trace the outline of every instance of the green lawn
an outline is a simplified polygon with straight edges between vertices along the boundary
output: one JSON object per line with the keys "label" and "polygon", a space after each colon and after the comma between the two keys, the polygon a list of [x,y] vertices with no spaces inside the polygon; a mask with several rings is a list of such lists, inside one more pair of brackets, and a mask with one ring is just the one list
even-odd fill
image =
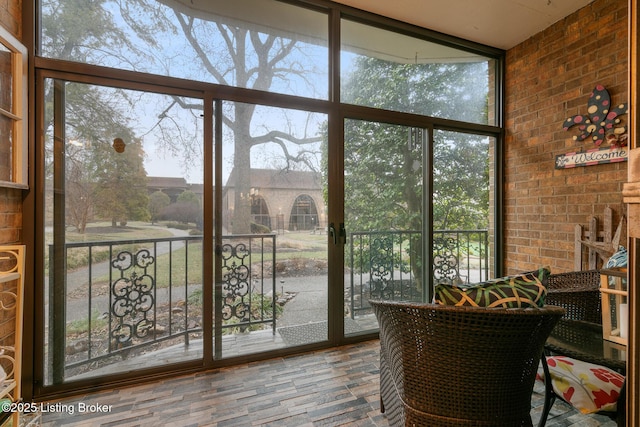
{"label": "green lawn", "polygon": [[[152,226],[147,223],[133,222],[124,227],[112,227],[110,222],[96,222],[88,225],[85,233],[81,234],[73,229],[66,230],[65,238],[67,243],[98,242],[107,242],[125,240],[158,239],[172,237],[173,233],[165,227],[157,226]],[[67,254],[67,269],[72,270],[84,267],[89,264],[89,247],[71,248]],[[109,256],[109,250],[108,246],[96,246],[91,251],[91,258],[94,263],[106,260]],[[46,238],[50,245],[53,241],[52,233],[47,233]],[[128,250],[135,250],[142,245],[128,246]],[[48,265],[47,259],[44,265]],[[45,252],[45,257],[49,254]]]}

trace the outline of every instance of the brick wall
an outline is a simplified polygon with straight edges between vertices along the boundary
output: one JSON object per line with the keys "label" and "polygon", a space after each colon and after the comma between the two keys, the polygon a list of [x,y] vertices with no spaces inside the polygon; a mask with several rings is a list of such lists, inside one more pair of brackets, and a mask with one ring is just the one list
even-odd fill
{"label": "brick wall", "polygon": [[586,225],[589,216],[596,216],[602,221],[604,207],[610,206],[614,211],[614,228],[625,210],[621,194],[623,184],[626,180],[627,163],[611,164],[555,170],[555,155],[596,147],[591,141],[573,141],[572,137],[578,133],[575,127],[564,132],[562,125],[564,120],[574,115],[587,113],[588,98],[596,84],[602,84],[609,91],[613,105],[627,102],[627,0],[597,0],[589,5],[508,51],[506,57],[506,86],[505,213],[505,268],[507,273],[532,269],[542,264],[551,266],[553,272],[573,271],[574,247],[574,228],[576,224]]}
{"label": "brick wall", "polygon": [[[21,242],[22,216],[22,200],[23,190],[0,187],[0,244],[5,243],[10,243]],[[21,18],[22,20],[21,8],[22,2],[18,0],[9,0],[0,3],[0,24],[17,38],[22,40],[22,31]]]}

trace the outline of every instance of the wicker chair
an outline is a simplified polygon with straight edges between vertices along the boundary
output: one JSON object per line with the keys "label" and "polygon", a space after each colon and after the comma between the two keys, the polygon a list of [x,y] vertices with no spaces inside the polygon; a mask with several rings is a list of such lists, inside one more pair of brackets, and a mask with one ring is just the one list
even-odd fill
{"label": "wicker chair", "polygon": [[381,408],[392,426],[531,426],[531,398],[537,370],[545,340],[564,312],[563,308],[549,306],[539,309],[514,309],[463,307],[382,301],[370,301],[380,326],[380,370]]}
{"label": "wicker chair", "polygon": [[593,323],[602,324],[601,310],[600,285],[600,274],[599,270],[588,270],[565,273],[553,274],[547,279],[547,291],[546,304],[563,307],[566,311],[564,318],[584,321]]}
{"label": "wicker chair", "polygon": [[[562,307],[567,311],[563,318],[597,324],[602,324],[600,281],[600,270],[587,270],[549,275],[547,282],[547,292],[546,303]],[[539,426],[544,426],[554,401],[559,397],[554,393],[550,382],[545,380],[545,401],[540,419]],[[612,414],[617,420],[619,425],[625,425],[625,386],[618,401],[618,409],[616,414]],[[574,330],[568,330],[567,335],[571,334],[572,340],[580,339],[580,335]],[[571,357],[582,358],[578,355],[564,348],[562,354]],[[607,364],[595,357],[587,362],[598,364]],[[545,378],[549,377],[548,366],[543,362]],[[561,327],[557,332],[560,337],[563,331]],[[549,347],[553,350],[553,346]]]}
{"label": "wicker chair", "polygon": [[[546,303],[564,308],[566,312],[564,318],[575,320],[586,321],[591,323],[602,324],[600,290],[600,274],[598,270],[587,270],[564,273],[552,274],[547,280],[547,292]],[[557,398],[549,381],[545,381],[545,400],[539,423],[540,427],[544,426],[552,406]],[[549,377],[548,367],[544,359],[543,364],[545,379]]]}

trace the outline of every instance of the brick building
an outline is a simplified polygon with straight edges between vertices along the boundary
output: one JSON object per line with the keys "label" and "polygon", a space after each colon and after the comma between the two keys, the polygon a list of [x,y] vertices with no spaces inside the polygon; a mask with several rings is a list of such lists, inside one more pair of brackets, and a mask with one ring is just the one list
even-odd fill
{"label": "brick building", "polygon": [[[301,230],[313,230],[317,227],[326,227],[326,209],[322,193],[322,183],[320,174],[308,171],[287,171],[263,169],[251,169],[251,175],[250,184],[252,192],[248,195],[251,199],[252,222],[266,226],[273,231],[282,230],[296,231]],[[236,186],[237,174],[233,170],[223,190],[223,205],[224,227],[229,228],[233,220],[234,200],[236,193]]]}
{"label": "brick building", "polygon": [[[263,169],[251,169],[250,193],[252,222],[263,225],[273,231],[286,230],[290,231],[307,230],[314,230],[318,227],[326,227],[326,209],[322,193],[322,184],[320,174],[308,171],[287,171]],[[202,199],[202,184],[189,184],[184,178],[162,177],[148,177],[147,186],[149,194],[159,190],[168,195],[173,204],[176,200],[179,194],[185,191],[192,191]],[[233,221],[234,201],[236,194],[236,173],[232,172],[223,190],[223,214],[224,228],[229,230]]]}

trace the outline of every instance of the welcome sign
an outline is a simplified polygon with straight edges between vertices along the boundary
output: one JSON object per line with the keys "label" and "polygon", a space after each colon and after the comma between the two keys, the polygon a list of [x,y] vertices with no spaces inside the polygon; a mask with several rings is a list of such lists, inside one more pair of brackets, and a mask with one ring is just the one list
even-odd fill
{"label": "welcome sign", "polygon": [[596,165],[599,164],[610,163],[627,161],[629,151],[627,146],[620,147],[616,146],[610,146],[612,147],[598,148],[586,151],[569,153],[563,154],[556,156],[555,169],[561,169]]}

